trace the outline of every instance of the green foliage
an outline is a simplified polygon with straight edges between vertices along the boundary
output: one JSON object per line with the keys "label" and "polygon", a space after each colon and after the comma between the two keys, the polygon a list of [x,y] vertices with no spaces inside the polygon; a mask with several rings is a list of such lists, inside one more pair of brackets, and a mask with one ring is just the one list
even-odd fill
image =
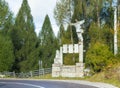
{"label": "green foliage", "polygon": [[64,58],[63,63],[65,65],[75,65],[78,61],[79,63],[79,59],[77,58],[79,58],[78,54],[64,54]]}
{"label": "green foliage", "polygon": [[3,71],[10,71],[13,65],[15,59],[14,58],[13,45],[11,40],[9,36],[3,36],[0,31],[0,72]]}
{"label": "green foliage", "polygon": [[49,43],[53,43],[54,39],[55,39],[55,35],[54,35],[50,21],[49,17],[47,16],[49,15],[46,15],[42,28],[41,33],[40,31],[39,37],[41,40],[41,44],[43,45],[47,45]]}
{"label": "green foliage", "polygon": [[14,57],[14,53],[13,48],[14,50],[13,45],[11,39],[8,35],[9,30],[12,28],[13,19],[12,15],[13,16],[10,10],[9,9],[8,4],[4,1],[6,0],[0,0],[0,72],[3,71],[9,71],[13,70],[11,69],[13,65],[15,59]]}
{"label": "green foliage", "polygon": [[85,63],[86,61],[86,66],[91,68],[91,70],[92,68],[94,72],[99,72],[110,63],[111,59],[111,58],[113,55],[111,51],[110,52],[109,47],[101,42],[96,42],[96,43],[91,45],[91,46],[87,52],[86,58]]}
{"label": "green foliage", "polygon": [[[17,71],[24,71],[31,70],[33,66],[31,63],[31,65],[27,65],[27,66],[25,65],[29,63],[27,62],[32,63],[32,59],[34,59],[36,63],[38,56],[37,54],[36,57],[33,53],[35,52],[37,47],[36,46],[37,42],[37,38],[36,34],[34,30],[35,30],[33,21],[33,17],[32,17],[30,8],[28,4],[27,0],[23,0],[22,5],[19,11],[15,20],[15,24],[13,29],[11,31],[11,36],[14,47],[15,57],[15,63],[13,67],[13,69],[15,69]],[[34,61],[33,63],[35,64]]]}
{"label": "green foliage", "polygon": [[[4,28],[4,24],[7,22],[6,19],[9,15],[10,13],[8,6],[8,5],[4,0],[0,0],[0,13],[1,11],[0,18],[0,27]],[[8,15],[8,16],[7,17],[7,15]]]}
{"label": "green foliage", "polygon": [[69,25],[67,29],[63,34],[62,40],[62,44],[66,44],[77,43],[78,42],[77,33],[76,35],[76,30],[74,29],[70,29],[73,28]]}
{"label": "green foliage", "polygon": [[68,26],[67,31],[66,29],[65,35],[63,39],[63,44],[71,44],[72,43],[71,38],[71,33],[70,26]]}
{"label": "green foliage", "polygon": [[98,41],[101,41],[101,32],[100,28],[95,25],[98,25],[94,23],[92,24],[91,25],[89,29],[89,34],[91,42],[92,43],[94,43]]}
{"label": "green foliage", "polygon": [[120,25],[118,28],[118,53],[120,56]]}
{"label": "green foliage", "polygon": [[112,31],[114,30],[111,29],[106,25],[102,28],[95,26],[98,24],[92,23],[89,29],[90,42],[93,43],[99,42],[98,41],[108,45],[110,48],[112,52],[113,49],[113,35]]}
{"label": "green foliage", "polygon": [[114,44],[113,38],[114,34],[112,33],[113,31],[114,30],[105,25],[101,31],[102,35],[101,34],[101,38],[105,43],[106,44],[109,46],[111,51],[113,52],[113,44],[114,46],[113,42]]}
{"label": "green foliage", "polygon": [[51,23],[48,15],[46,15],[42,28],[42,30],[40,32],[39,36],[40,44],[39,49],[40,47],[39,54],[40,58],[43,62],[43,67],[47,68],[45,67],[51,67],[54,60],[55,52],[58,47],[58,46],[57,40],[52,29]]}
{"label": "green foliage", "polygon": [[[39,49],[37,48],[38,49],[33,49],[33,50],[28,56],[27,55],[28,59],[21,62],[20,63],[21,69],[19,70],[24,71],[28,71],[38,69],[38,64],[39,58],[38,54],[39,56]],[[27,63],[27,67],[26,65]]]}
{"label": "green foliage", "polygon": [[7,34],[9,29],[11,29],[13,21],[13,16],[12,18],[13,15],[11,11],[9,10],[8,3],[5,2],[5,0],[0,0],[0,30],[4,30],[2,32],[5,34]]}
{"label": "green foliage", "polygon": [[83,19],[85,15],[84,10],[84,6],[83,5],[85,1],[86,0],[82,1],[84,0],[74,0],[74,13],[72,17],[72,21],[76,20],[75,19],[79,20]]}
{"label": "green foliage", "polygon": [[[13,15],[9,9],[8,4],[4,1],[6,0],[0,0],[0,71],[10,70],[21,71],[27,71],[32,70],[38,68],[38,61],[41,60],[43,61],[43,67],[51,67],[54,60],[55,52],[59,47],[59,45],[65,44],[78,43],[78,39],[75,28],[71,26],[68,25],[67,31],[66,29],[65,31],[63,23],[70,23],[70,22],[74,23],[75,19],[82,20],[80,19],[85,19],[84,31],[83,35],[84,39],[84,48],[87,52],[86,51],[84,57],[85,55],[86,60],[85,61],[87,66],[92,68],[94,72],[98,72],[102,70],[103,70],[104,67],[109,66],[109,64],[117,63],[117,60],[113,58],[111,60],[112,55],[111,51],[113,51],[113,36],[114,32],[111,28],[113,27],[113,9],[110,7],[108,10],[110,19],[107,20],[107,26],[105,25],[102,27],[99,26],[100,22],[100,12],[103,7],[103,0],[60,0],[58,1],[54,10],[54,16],[58,25],[60,25],[60,29],[58,35],[58,40],[54,35],[49,17],[46,14],[45,20],[44,22],[38,38],[37,37],[34,30],[35,30],[34,26],[33,17],[32,17],[30,8],[28,4],[27,0],[24,0],[15,20],[14,28],[13,25],[14,22]],[[72,65],[78,62],[78,54],[64,54],[64,64],[68,65]],[[118,29],[118,51],[120,52],[120,41],[119,33],[120,33]],[[88,22],[89,18],[93,20],[93,24],[89,27],[90,23]],[[120,54],[117,54],[119,55],[115,57],[119,60],[119,56]],[[110,2],[113,0],[107,0]],[[9,38],[9,33],[11,34]],[[15,57],[15,62],[14,60]]]}
{"label": "green foliage", "polygon": [[60,25],[66,23],[70,21],[70,10],[69,12],[70,6],[69,8],[70,4],[69,6],[70,2],[68,2],[72,0],[59,0],[58,2],[57,0],[56,6],[54,10],[54,17],[58,25]]}
{"label": "green foliage", "polygon": [[63,44],[63,40],[65,36],[65,30],[63,25],[60,25],[59,32],[58,30],[58,35],[59,45],[62,45]]}

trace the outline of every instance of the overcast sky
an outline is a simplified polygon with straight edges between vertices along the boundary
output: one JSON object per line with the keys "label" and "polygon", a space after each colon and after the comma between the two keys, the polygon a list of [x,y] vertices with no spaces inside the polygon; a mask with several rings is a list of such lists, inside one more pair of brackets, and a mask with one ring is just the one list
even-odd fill
{"label": "overcast sky", "polygon": [[[28,0],[29,6],[30,4],[31,12],[32,16],[33,16],[36,29],[36,33],[38,34],[41,29],[42,25],[43,25],[44,19],[47,13],[49,15],[53,30],[55,32],[55,36],[57,34],[58,30],[58,28],[55,22],[53,15],[53,11],[56,4],[56,1],[58,0]],[[22,2],[22,0],[6,0],[4,1],[8,2],[9,6],[11,10],[14,14],[15,17],[18,12],[21,6]]]}

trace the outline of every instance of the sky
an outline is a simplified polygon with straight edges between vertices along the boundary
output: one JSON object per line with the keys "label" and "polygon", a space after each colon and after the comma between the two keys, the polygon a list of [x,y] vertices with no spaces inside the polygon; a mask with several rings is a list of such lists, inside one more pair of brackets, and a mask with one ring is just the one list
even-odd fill
{"label": "sky", "polygon": [[[53,30],[55,34],[56,35],[57,35],[58,29],[59,29],[57,25],[56,24],[54,17],[53,13],[54,15],[53,11],[55,7],[56,3],[57,0],[28,0],[29,5],[31,9],[31,13],[33,17],[35,25],[35,30],[37,34],[38,35],[40,31],[44,21],[44,19],[47,13],[49,15]],[[22,2],[22,0],[6,0],[4,1],[8,2],[10,10],[14,13],[14,16],[16,16],[21,6]]]}

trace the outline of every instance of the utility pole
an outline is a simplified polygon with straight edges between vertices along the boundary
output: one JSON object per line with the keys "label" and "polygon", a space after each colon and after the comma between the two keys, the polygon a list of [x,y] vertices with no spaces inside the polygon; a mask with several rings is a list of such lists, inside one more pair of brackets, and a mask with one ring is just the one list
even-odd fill
{"label": "utility pole", "polygon": [[[69,6],[70,18],[70,23],[71,21],[71,5],[70,7],[71,3],[71,0],[69,0]],[[72,29],[70,25],[71,37],[71,42],[73,45],[73,38]]]}
{"label": "utility pole", "polygon": [[117,42],[118,44],[117,37],[117,7],[118,1],[117,0],[113,0],[112,5],[114,9],[114,55],[118,54],[118,47]]}
{"label": "utility pole", "polygon": [[97,16],[97,23],[100,28],[100,23],[99,10],[99,0],[96,0],[96,4]]}
{"label": "utility pole", "polygon": [[[69,5],[70,17],[70,24],[71,22],[72,17],[71,14],[72,16],[71,11],[71,0],[69,0]],[[73,37],[72,26],[70,26],[71,34],[71,43],[74,45]],[[75,63],[74,51],[72,57],[72,58]]]}
{"label": "utility pole", "polygon": [[117,7],[114,7],[114,54],[115,56],[118,52],[117,37]]}

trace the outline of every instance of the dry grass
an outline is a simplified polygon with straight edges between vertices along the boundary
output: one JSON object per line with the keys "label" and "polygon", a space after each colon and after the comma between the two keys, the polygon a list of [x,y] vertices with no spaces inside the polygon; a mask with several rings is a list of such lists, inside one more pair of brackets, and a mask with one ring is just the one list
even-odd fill
{"label": "dry grass", "polygon": [[97,74],[96,74],[86,80],[97,82],[102,82],[111,84],[116,86],[120,88],[120,65],[119,64],[117,65],[113,66],[115,67],[105,68],[107,69],[102,72]]}

